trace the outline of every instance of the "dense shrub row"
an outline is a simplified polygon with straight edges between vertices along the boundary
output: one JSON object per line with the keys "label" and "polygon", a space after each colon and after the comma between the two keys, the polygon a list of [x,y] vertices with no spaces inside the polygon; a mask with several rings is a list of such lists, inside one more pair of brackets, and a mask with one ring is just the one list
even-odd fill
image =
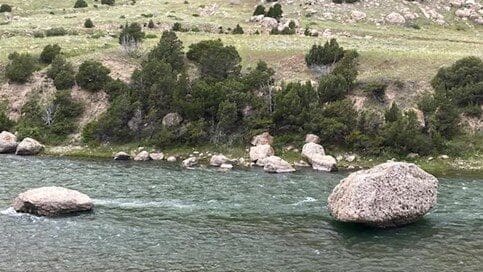
{"label": "dense shrub row", "polygon": [[272,6],[266,11],[266,8],[262,5],[258,5],[255,9],[254,13],[253,14],[254,16],[263,15],[267,17],[275,18],[275,19],[279,20],[282,18],[283,14],[282,6],[278,3],[277,3]]}
{"label": "dense shrub row", "polygon": [[[317,86],[309,82],[283,83],[278,91],[274,86],[274,71],[263,62],[259,62],[256,67],[242,72],[241,58],[235,47],[224,45],[221,40],[207,40],[190,45],[185,55],[182,43],[173,31],[164,31],[158,44],[146,55],[139,68],[132,73],[130,84],[111,79],[109,70],[97,61],[86,61],[80,65],[76,74],[73,65],[65,60],[58,45],[49,45],[45,47],[39,58],[42,63],[51,63],[46,75],[52,78],[57,91],[52,102],[46,105],[34,97],[24,106],[22,118],[15,128],[22,135],[36,137],[46,142],[62,141],[70,133],[75,132],[75,119],[82,113],[82,107],[70,97],[70,89],[76,83],[85,90],[94,91],[104,90],[109,96],[112,105],[99,119],[88,124],[82,134],[84,141],[92,143],[123,143],[137,141],[162,147],[181,144],[224,143],[230,144],[245,143],[250,136],[267,129],[279,137],[279,142],[291,142],[305,133],[315,133],[321,136],[324,144],[356,149],[363,153],[378,154],[385,152],[405,154],[411,152],[426,154],[445,149],[447,141],[460,133],[459,125],[461,113],[480,117],[483,92],[483,63],[480,58],[470,57],[457,61],[454,65],[440,69],[432,81],[435,93],[421,98],[417,107],[424,113],[424,120],[420,120],[414,111],[402,111],[395,102],[383,113],[365,110],[357,112],[348,96],[355,86],[358,70],[358,53],[353,50],[343,50],[334,38],[322,46],[313,46],[306,56],[307,65],[329,65],[328,72],[319,78]],[[15,82],[24,83],[37,67],[38,60],[30,55],[14,53],[9,56],[10,61],[6,67],[6,77]],[[384,102],[386,83],[370,81],[359,86],[377,101]],[[122,35],[136,38],[139,43],[144,37],[140,25],[133,24],[124,26]],[[182,124],[163,124],[163,118],[169,113],[178,113],[183,119]],[[197,66],[198,75],[188,77],[188,61]],[[13,126],[6,116],[0,114],[0,127],[8,128]]]}

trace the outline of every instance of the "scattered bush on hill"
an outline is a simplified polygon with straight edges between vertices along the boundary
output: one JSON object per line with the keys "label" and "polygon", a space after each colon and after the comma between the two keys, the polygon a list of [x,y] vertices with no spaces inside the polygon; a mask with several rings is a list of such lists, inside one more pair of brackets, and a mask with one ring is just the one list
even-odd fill
{"label": "scattered bush on hill", "polygon": [[232,34],[244,34],[244,31],[242,27],[238,24],[237,25],[234,29],[233,28]]}
{"label": "scattered bush on hill", "polygon": [[264,16],[274,18],[278,20],[282,19],[283,13],[282,7],[278,2],[271,7],[269,9]]}
{"label": "scattered bush on hill", "polygon": [[144,40],[145,36],[145,34],[142,30],[142,29],[141,25],[135,22],[130,24],[126,23],[121,32],[119,36],[119,44],[121,45],[125,52],[130,53],[131,53],[137,49],[140,43]]}
{"label": "scattered bush on hill", "polygon": [[87,90],[92,91],[98,91],[104,88],[105,84],[110,80],[110,75],[109,77],[110,70],[102,65],[102,63],[95,61],[88,60],[84,62],[80,65],[79,70],[76,76],[76,81],[79,86]]}
{"label": "scattered bush on hill", "polygon": [[88,4],[84,1],[86,0],[77,0],[74,5],[74,8],[84,8],[88,7]]}
{"label": "scattered bush on hill", "polygon": [[253,14],[253,16],[264,15],[265,15],[265,7],[262,5],[257,5]]}
{"label": "scattered bush on hill", "polygon": [[0,13],[7,12],[12,12],[12,7],[10,5],[6,4],[1,4],[0,7]]}
{"label": "scattered bush on hill", "polygon": [[40,55],[40,61],[43,63],[48,64],[52,63],[53,59],[58,55],[60,54],[61,48],[58,44],[53,44],[55,45],[49,45],[45,46],[43,50]]}
{"label": "scattered bush on hill", "polygon": [[313,45],[309,52],[305,57],[306,63],[308,66],[317,65],[330,65],[334,64],[340,60],[344,55],[344,49],[337,43],[336,39],[332,39],[323,45],[325,46],[317,45]]}
{"label": "scattered bush on hill", "polygon": [[115,4],[115,0],[101,0],[101,4],[105,5],[114,6]]}
{"label": "scattered bush on hill", "polygon": [[71,97],[71,93],[68,89],[63,91],[57,91],[52,101],[47,103],[41,103],[37,97],[33,97],[22,107],[22,117],[15,128],[20,138],[28,137],[32,137],[37,139],[44,143],[57,144],[65,140],[67,136],[75,131],[77,127],[75,120],[79,117],[83,110],[83,106],[78,102],[74,101]]}
{"label": "scattered bush on hill", "polygon": [[85,20],[84,25],[85,28],[93,28],[94,26],[94,25],[91,19],[89,18]]}
{"label": "scattered bush on hill", "polygon": [[11,81],[17,83],[23,83],[27,82],[30,77],[38,68],[38,63],[36,59],[31,55],[27,53],[20,53],[14,52],[8,56],[9,62],[5,68],[5,77]]}
{"label": "scattered bush on hill", "polygon": [[49,37],[56,36],[64,36],[68,34],[67,30],[61,27],[57,27],[59,28],[51,28],[45,31],[45,36]]}
{"label": "scattered bush on hill", "polygon": [[5,104],[5,103],[0,102],[0,131],[10,131],[12,127],[16,124],[7,116],[6,111],[7,113],[7,107]]}
{"label": "scattered bush on hill", "polygon": [[187,54],[188,58],[198,64],[202,76],[218,80],[222,80],[232,76],[238,76],[241,70],[240,62],[242,61],[236,49],[232,46],[224,46],[222,42],[218,40],[219,41],[206,41],[191,45]]}

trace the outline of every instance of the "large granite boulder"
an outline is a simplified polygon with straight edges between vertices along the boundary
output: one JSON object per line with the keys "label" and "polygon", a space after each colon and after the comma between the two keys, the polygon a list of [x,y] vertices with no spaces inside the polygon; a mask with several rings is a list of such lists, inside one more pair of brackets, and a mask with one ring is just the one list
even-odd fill
{"label": "large granite boulder", "polygon": [[43,151],[45,146],[41,144],[37,141],[31,138],[24,138],[18,145],[16,151],[16,155],[36,155]]}
{"label": "large granite boulder", "polygon": [[114,160],[119,161],[123,161],[130,160],[131,158],[131,156],[125,152],[117,152],[114,156]]}
{"label": "large granite boulder", "polygon": [[296,171],[296,170],[291,164],[277,156],[271,156],[261,160],[264,168],[264,171],[271,173],[287,173]]}
{"label": "large granite boulder", "polygon": [[360,223],[382,228],[399,226],[415,222],[431,210],[437,202],[437,196],[438,180],[433,176],[427,173],[414,164],[399,162],[387,162],[374,167],[368,170],[363,170],[353,173],[339,183],[334,189],[328,199],[328,208],[331,215],[336,219],[343,222]]}
{"label": "large granite boulder", "polygon": [[210,160],[210,164],[211,166],[220,167],[220,166],[229,162],[231,160],[222,154],[218,154],[220,155],[213,155]]}
{"label": "large granite boulder", "polygon": [[313,169],[320,171],[332,172],[337,170],[337,162],[335,158],[331,156],[325,154],[325,150],[321,145],[311,142],[304,144],[302,151],[302,156],[308,160]]}
{"label": "large granite boulder", "polygon": [[149,152],[145,151],[142,151],[136,155],[134,159],[134,161],[147,161],[151,160],[151,158]]}
{"label": "large granite boulder", "polygon": [[265,144],[263,145],[259,145],[251,147],[249,152],[250,160],[253,162],[257,162],[257,161],[274,155],[274,150],[269,144]]}
{"label": "large granite boulder", "polygon": [[257,135],[252,138],[251,143],[253,146],[264,145],[271,145],[273,142],[273,136],[270,135],[269,132],[264,132],[263,134]]}
{"label": "large granite boulder", "polygon": [[3,130],[0,134],[0,153],[15,153],[16,149],[18,145],[17,141],[17,137],[13,134],[9,132]]}
{"label": "large granite boulder", "polygon": [[385,21],[390,24],[403,24],[406,22],[405,18],[401,14],[396,12],[392,12],[385,17]]}
{"label": "large granite boulder", "polygon": [[43,187],[29,190],[18,195],[13,202],[13,208],[18,212],[28,213],[41,216],[55,216],[80,212],[89,211],[93,209],[93,203],[89,196],[86,195],[77,191],[61,187],[54,187]]}

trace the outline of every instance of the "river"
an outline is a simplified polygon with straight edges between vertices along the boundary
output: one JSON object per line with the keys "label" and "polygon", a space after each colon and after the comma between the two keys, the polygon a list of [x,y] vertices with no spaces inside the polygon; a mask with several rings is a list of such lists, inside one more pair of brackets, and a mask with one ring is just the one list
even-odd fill
{"label": "river", "polygon": [[[238,170],[222,172],[209,168],[185,171],[178,166],[159,163],[143,163],[39,157],[22,157],[3,155],[0,159],[0,271],[480,271],[483,267],[483,178],[440,178],[438,206],[417,223],[401,228],[382,230],[338,223],[331,218],[326,207],[327,197],[335,185],[349,173],[342,172],[331,174],[304,170],[292,174],[274,175],[258,170]],[[62,186],[81,191],[94,199],[95,212],[71,217],[47,218],[18,214],[9,209],[12,200],[17,194],[28,189],[52,185]]]}

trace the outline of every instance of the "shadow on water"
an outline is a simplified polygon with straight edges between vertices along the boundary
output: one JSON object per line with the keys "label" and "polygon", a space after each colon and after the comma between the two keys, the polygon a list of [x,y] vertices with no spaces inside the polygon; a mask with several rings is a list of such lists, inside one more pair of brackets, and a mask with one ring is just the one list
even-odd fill
{"label": "shadow on water", "polygon": [[410,246],[412,243],[437,236],[439,232],[438,227],[429,219],[423,218],[415,222],[404,226],[389,228],[378,228],[373,226],[361,224],[339,222],[333,219],[329,220],[329,223],[340,236],[346,245],[350,246],[354,244],[362,242],[381,243],[385,244],[385,246],[391,246],[399,247],[403,243]]}

